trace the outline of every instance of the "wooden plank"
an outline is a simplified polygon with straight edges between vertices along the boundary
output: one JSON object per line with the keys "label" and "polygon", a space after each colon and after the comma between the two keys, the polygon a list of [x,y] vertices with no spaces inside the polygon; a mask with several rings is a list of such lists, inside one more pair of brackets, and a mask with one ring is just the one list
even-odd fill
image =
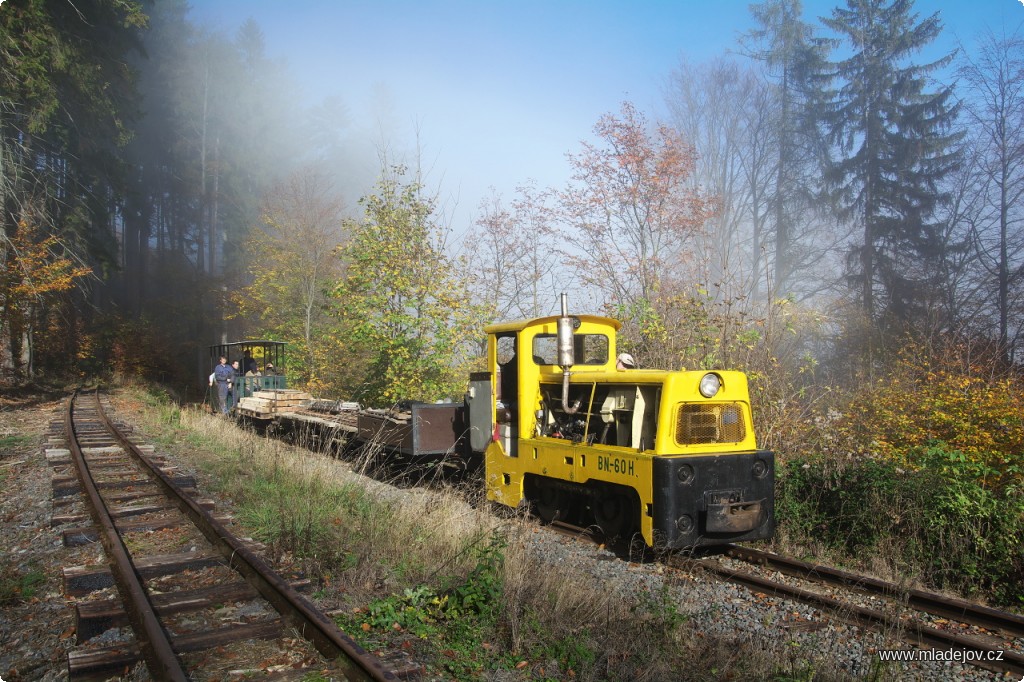
{"label": "wooden plank", "polygon": [[292,389],[278,389],[276,390],[261,390],[253,392],[253,396],[257,398],[275,400],[312,400],[312,395],[304,391],[300,391]]}
{"label": "wooden plank", "polygon": [[[118,525],[118,531],[122,533],[144,531],[163,530],[181,526],[187,520],[180,518],[138,522],[131,522]],[[64,546],[72,547],[95,543],[99,541],[99,532],[92,526],[67,529],[62,532]]]}
{"label": "wooden plank", "polygon": [[325,414],[311,414],[306,411],[297,411],[293,412],[282,413],[283,418],[293,421],[320,425],[335,430],[345,431],[349,433],[356,433],[358,429],[354,413],[333,415]]}
{"label": "wooden plank", "polygon": [[[268,622],[242,625],[234,625],[223,628],[172,637],[173,649],[179,653],[188,653],[210,649],[241,641],[257,639],[274,639],[280,637],[283,631],[283,625],[279,618]],[[69,678],[73,680],[86,680],[108,675],[113,672],[120,672],[135,665],[141,658],[138,646],[121,644],[116,646],[97,648],[84,651],[73,650],[68,653],[68,664]]]}
{"label": "wooden plank", "polygon": [[242,408],[236,408],[237,414],[255,419],[273,419],[273,413],[262,411],[260,412],[249,410]]}
{"label": "wooden plank", "polygon": [[[109,508],[110,516],[115,519],[141,515],[145,514],[177,509],[174,505],[167,503],[154,505],[128,505]],[[87,514],[73,514],[55,515],[51,517],[51,526],[56,526],[68,523],[79,523],[88,522],[89,518]],[[195,500],[197,505],[208,511],[215,507],[215,503],[211,498]]]}
{"label": "wooden plank", "polygon": [[222,628],[172,637],[172,642],[176,651],[183,653],[188,653],[210,649],[240,641],[255,639],[274,639],[282,635],[284,626],[279,618],[270,621],[243,625],[233,625]]}
{"label": "wooden plank", "polygon": [[265,409],[274,407],[276,403],[274,400],[270,399],[251,397],[244,397],[237,404],[238,407],[253,409]]}
{"label": "wooden plank", "polygon": [[[54,498],[77,494],[79,490],[79,484],[77,478],[67,477],[53,477],[52,482],[53,494]],[[99,482],[95,486],[101,490],[111,490],[144,487],[154,485],[150,478],[139,478],[126,480]],[[171,482],[180,488],[187,489],[193,489],[196,485],[194,477],[185,475],[170,476]]]}
{"label": "wooden plank", "polygon": [[[189,524],[189,520],[182,515],[171,518],[123,522],[117,524],[117,530],[122,536],[127,533],[147,531],[164,530]],[[70,547],[94,543],[99,540],[98,531],[92,526],[67,529],[62,532],[64,545]],[[214,514],[214,518],[223,523],[230,521],[233,517],[226,514]]]}
{"label": "wooden plank", "polygon": [[[152,487],[144,490],[130,490],[122,492],[110,494],[104,498],[108,503],[113,504],[121,502],[130,502],[152,497],[163,497],[163,492]],[[75,498],[68,496],[67,497],[57,498],[53,500],[54,508],[70,506]],[[194,498],[198,494],[193,488],[184,489],[187,494]]]}
{"label": "wooden plank", "polygon": [[[188,552],[170,555],[157,555],[141,558],[136,563],[136,568],[143,577],[150,578],[172,574],[187,569],[197,569],[224,564],[225,560],[221,556],[200,552]],[[66,595],[80,597],[96,590],[104,589],[113,585],[113,579],[108,566],[103,565],[81,565],[63,568],[64,591]]]}
{"label": "wooden plank", "polygon": [[[243,410],[258,412],[271,412],[280,411],[287,408],[294,408],[303,407],[309,404],[312,399],[285,399],[265,397],[245,397],[240,400],[236,407]],[[262,395],[258,393],[257,396]]]}
{"label": "wooden plank", "polygon": [[235,409],[244,414],[250,413],[270,416],[271,415],[283,413],[297,409],[301,409],[301,406],[258,406],[238,405]]}
{"label": "wooden plank", "polygon": [[[258,591],[246,582],[240,581],[234,583],[168,593],[153,594],[150,598],[156,613],[162,617],[175,614],[200,611],[216,604],[227,604],[255,599],[259,597]],[[101,599],[76,603],[76,636],[79,643],[85,642],[111,628],[127,627],[129,622],[120,599]],[[313,583],[308,578],[289,582],[294,589],[301,591],[308,590]]]}
{"label": "wooden plank", "polygon": [[67,657],[69,679],[78,681],[106,679],[111,676],[119,677],[141,660],[140,648],[134,643],[128,643],[117,646],[113,646],[87,650],[73,650],[68,652]]}

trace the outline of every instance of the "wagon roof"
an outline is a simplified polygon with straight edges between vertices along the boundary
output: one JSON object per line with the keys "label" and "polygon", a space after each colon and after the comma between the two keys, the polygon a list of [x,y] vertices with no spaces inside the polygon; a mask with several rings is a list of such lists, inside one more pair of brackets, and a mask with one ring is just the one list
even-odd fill
{"label": "wagon roof", "polygon": [[284,346],[288,343],[282,341],[262,340],[249,340],[245,341],[240,341],[211,345],[208,347],[212,349],[219,348],[227,348],[245,346]]}

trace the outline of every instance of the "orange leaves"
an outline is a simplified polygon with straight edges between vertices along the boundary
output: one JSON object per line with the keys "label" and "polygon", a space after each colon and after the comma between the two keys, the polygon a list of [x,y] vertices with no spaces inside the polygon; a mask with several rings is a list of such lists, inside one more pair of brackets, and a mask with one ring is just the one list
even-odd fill
{"label": "orange leaves", "polygon": [[74,260],[62,254],[63,245],[57,237],[51,236],[36,242],[34,232],[27,223],[21,222],[18,230],[2,247],[5,254],[2,273],[0,277],[0,298],[6,306],[18,306],[34,300],[38,300],[50,294],[63,292],[73,287],[75,280],[92,273],[90,268],[75,264]]}
{"label": "orange leaves", "polygon": [[905,462],[908,451],[937,442],[944,443],[949,449],[961,453],[967,462],[991,467],[997,471],[1018,471],[1024,462],[1024,386],[1018,378],[999,375],[994,367],[979,367],[975,363],[957,365],[955,351],[928,361],[904,355],[884,379],[861,389],[847,405],[837,426],[837,434],[850,450],[866,452],[914,466],[914,462]]}
{"label": "orange leaves", "polygon": [[6,342],[10,344],[8,351],[12,357],[17,358],[21,351],[24,339],[32,335],[31,321],[34,309],[44,309],[43,305],[56,295],[73,288],[76,280],[91,273],[90,269],[77,263],[69,254],[63,243],[56,236],[44,237],[28,223],[21,222],[13,234],[0,234],[0,321],[0,328],[6,327]]}
{"label": "orange leaves", "polygon": [[672,268],[679,269],[679,262],[669,263],[680,254],[686,241],[699,233],[714,208],[714,203],[688,185],[696,163],[695,151],[671,128],[660,126],[650,133],[645,117],[629,102],[623,104],[620,115],[603,115],[594,129],[602,144],[583,143],[581,154],[568,156],[573,169],[571,184],[560,195],[563,240],[571,246],[570,256],[580,267],[581,278],[605,291],[608,299],[616,304],[627,304],[636,300],[653,300]]}

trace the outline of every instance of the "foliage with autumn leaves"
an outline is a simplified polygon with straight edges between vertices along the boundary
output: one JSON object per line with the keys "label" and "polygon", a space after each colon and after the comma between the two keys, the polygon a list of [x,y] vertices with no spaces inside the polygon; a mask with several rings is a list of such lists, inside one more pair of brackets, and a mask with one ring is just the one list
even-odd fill
{"label": "foliage with autumn leaves", "polygon": [[434,400],[461,396],[468,371],[469,353],[479,334],[482,315],[470,302],[464,264],[446,255],[446,232],[437,219],[434,201],[417,179],[408,178],[405,166],[388,168],[373,192],[361,198],[362,218],[344,218],[340,204],[331,200],[323,179],[312,172],[301,172],[280,185],[263,206],[260,229],[247,246],[251,283],[232,294],[238,316],[249,319],[260,336],[289,343],[288,381],[320,395],[331,395],[383,408],[404,400]]}
{"label": "foliage with autumn leaves", "polygon": [[417,180],[405,179],[406,167],[396,166],[378,184],[376,192],[360,200],[365,212],[362,221],[349,221],[347,231],[352,237],[337,252],[346,264],[346,273],[333,290],[352,357],[362,368],[362,379],[351,395],[367,405],[388,406],[402,400],[431,400],[460,397],[464,389],[470,361],[469,352],[479,333],[480,315],[472,305],[459,264],[446,255],[443,241],[446,235],[436,219],[434,202]]}
{"label": "foliage with autumn leaves", "polygon": [[233,316],[250,324],[254,336],[288,343],[287,370],[290,381],[318,395],[346,395],[352,383],[353,370],[350,363],[339,362],[339,358],[350,356],[345,338],[337,322],[337,301],[329,293],[344,272],[344,264],[336,252],[344,241],[343,204],[333,193],[331,184],[321,173],[309,167],[289,176],[269,191],[261,204],[259,222],[244,245],[245,261],[248,266],[248,283],[231,293]]}
{"label": "foliage with autumn leaves", "polygon": [[3,332],[0,337],[7,341],[7,347],[0,351],[0,357],[6,355],[16,372],[23,370],[22,357],[34,324],[47,303],[75,286],[76,281],[90,274],[90,268],[83,266],[67,254],[61,241],[55,236],[42,236],[27,223],[22,221],[15,232],[6,236],[0,243],[0,328]]}
{"label": "foliage with autumn leaves", "polygon": [[979,351],[978,345],[961,340],[944,343],[940,348],[928,348],[909,340],[901,346],[891,367],[881,378],[861,384],[850,391],[835,417],[822,423],[828,430],[821,434],[827,450],[837,454],[877,457],[911,469],[921,468],[922,464],[915,455],[923,448],[937,444],[962,454],[981,478],[978,482],[990,488],[999,489],[1011,485],[1024,486],[1024,380],[1016,374],[1000,369],[998,358]]}
{"label": "foliage with autumn leaves", "polygon": [[970,593],[984,592],[1001,604],[1024,604],[1020,588],[1024,578],[1024,380],[999,362],[999,355],[984,344],[960,339],[931,346],[906,338],[879,379],[834,392],[830,404],[780,456],[776,506],[781,544],[792,552],[802,548],[820,558],[833,553],[837,560],[866,557],[875,569],[880,562],[899,576],[916,578],[927,585]]}

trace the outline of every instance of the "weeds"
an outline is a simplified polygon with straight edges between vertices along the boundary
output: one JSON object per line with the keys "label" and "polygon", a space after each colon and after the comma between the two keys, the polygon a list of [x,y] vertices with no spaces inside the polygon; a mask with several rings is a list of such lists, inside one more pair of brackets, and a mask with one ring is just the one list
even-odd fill
{"label": "weeds", "polygon": [[501,654],[494,644],[498,619],[502,607],[504,552],[508,541],[499,534],[493,534],[486,545],[473,547],[474,565],[465,577],[448,576],[439,580],[446,588],[437,589],[425,584],[406,589],[400,594],[374,600],[364,609],[359,609],[353,615],[339,618],[339,625],[352,632],[361,633],[366,645],[395,631],[406,632],[426,642],[433,650],[431,658],[440,661],[443,672],[457,680],[475,680],[483,670],[512,669],[516,662],[509,654]]}
{"label": "weeds", "polygon": [[[347,606],[338,623],[368,649],[412,647],[440,678],[462,680],[493,678],[552,680],[706,680],[706,668],[719,669],[717,677],[762,678],[781,667],[769,655],[746,643],[722,643],[695,630],[676,604],[669,588],[649,594],[622,594],[615,585],[554,566],[531,550],[530,529],[513,516],[499,520],[466,503],[464,496],[423,489],[399,490],[353,474],[349,464],[237,428],[230,422],[196,409],[181,409],[178,426],[160,416],[162,407],[151,408],[146,429],[172,442],[206,443],[204,455],[193,460],[232,502],[247,532],[268,542],[274,552],[290,554],[301,562],[307,574],[321,577],[319,588]],[[308,442],[330,452],[330,444],[308,436]]]}
{"label": "weeds", "polygon": [[0,605],[8,606],[29,600],[36,594],[38,589],[45,583],[46,577],[43,572],[33,567],[23,572],[13,565],[6,565],[0,572]]}
{"label": "weeds", "polygon": [[909,450],[906,457],[918,466],[908,471],[887,460],[863,459],[840,465],[825,458],[791,459],[781,472],[776,507],[782,536],[788,544],[817,545],[845,556],[888,557],[892,573],[917,575],[930,586],[967,593],[985,591],[1003,605],[1024,605],[1019,585],[1024,584],[1024,500],[1013,486],[997,489],[986,487],[983,463],[938,444]]}
{"label": "weeds", "polygon": [[8,435],[6,436],[0,436],[0,451],[13,451],[15,448],[27,446],[32,442],[32,438],[24,435]]}

